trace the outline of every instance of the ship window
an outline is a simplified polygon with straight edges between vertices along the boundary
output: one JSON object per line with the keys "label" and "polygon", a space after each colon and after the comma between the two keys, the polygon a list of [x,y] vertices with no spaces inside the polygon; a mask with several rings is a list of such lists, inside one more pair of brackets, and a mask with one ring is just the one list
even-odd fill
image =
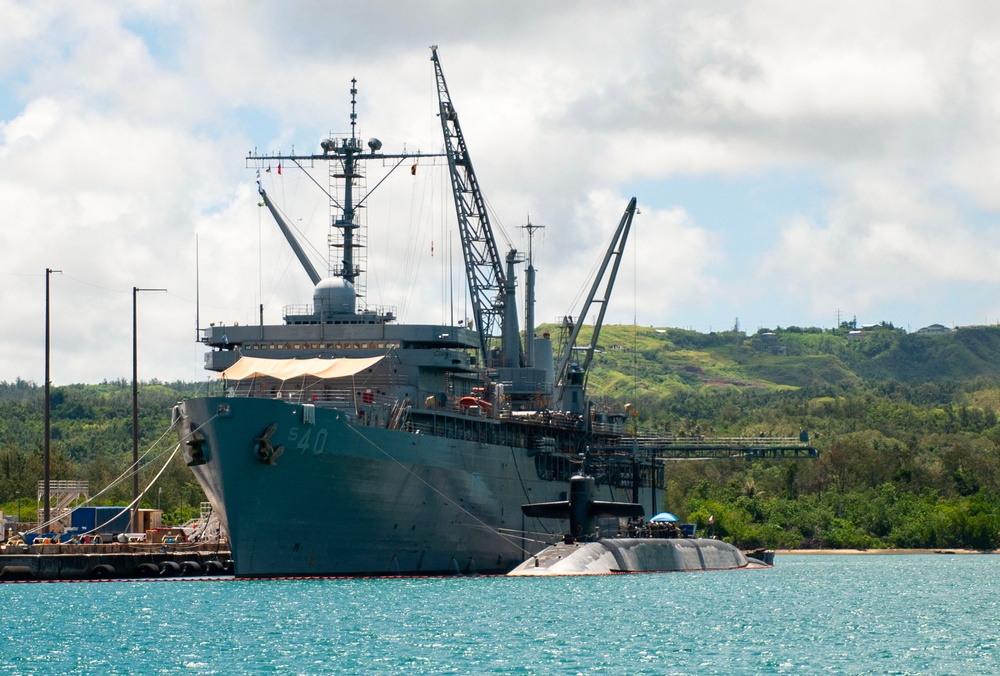
{"label": "ship window", "polygon": [[268,349],[272,350],[276,349],[276,348],[275,344],[269,344],[268,347]]}
{"label": "ship window", "polygon": [[312,349],[318,349],[320,344],[314,343],[310,345]]}
{"label": "ship window", "polygon": [[283,344],[277,344],[276,348],[279,350],[281,350],[285,349],[285,345]]}
{"label": "ship window", "polygon": [[340,349],[342,348],[342,344],[340,343],[336,343],[335,345],[335,349]]}

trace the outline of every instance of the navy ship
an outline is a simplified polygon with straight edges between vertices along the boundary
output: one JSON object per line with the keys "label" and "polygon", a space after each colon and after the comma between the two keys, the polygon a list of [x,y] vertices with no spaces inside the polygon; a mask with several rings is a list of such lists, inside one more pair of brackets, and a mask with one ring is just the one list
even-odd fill
{"label": "navy ship", "polygon": [[[310,261],[276,204],[257,180],[262,206],[269,209],[315,287],[312,306],[286,308],[282,325],[246,325],[212,326],[201,331],[207,368],[222,375],[221,394],[183,401],[173,411],[188,462],[229,536],[237,577],[506,573],[561,535],[568,526],[524,514],[522,504],[566,500],[570,478],[583,470],[596,478],[596,496],[612,501],[627,498],[656,510],[656,488],[663,479],[663,444],[627,434],[629,411],[599,410],[586,397],[585,380],[636,207],[634,197],[625,210],[579,317],[599,306],[589,346],[577,347],[580,324],[567,318],[567,334],[557,354],[550,336],[534,336],[534,271],[530,257],[511,249],[501,256],[436,49],[432,48],[444,149],[442,154],[384,153],[377,138],[363,142],[356,133],[356,81],[352,80],[350,134],[324,140],[315,154],[248,154],[249,168],[327,166],[332,184],[331,246],[340,257],[323,276]],[[365,239],[358,211],[371,192],[360,194],[367,162],[392,167],[408,166],[427,156],[448,164],[473,318],[458,325],[398,324],[394,308],[369,306],[363,293],[361,254]],[[516,269],[525,263],[525,328],[519,328]]]}

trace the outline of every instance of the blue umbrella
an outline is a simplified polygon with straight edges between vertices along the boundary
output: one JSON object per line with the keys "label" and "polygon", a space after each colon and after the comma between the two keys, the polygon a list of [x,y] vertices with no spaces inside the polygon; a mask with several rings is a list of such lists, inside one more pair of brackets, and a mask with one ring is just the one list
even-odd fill
{"label": "blue umbrella", "polygon": [[671,513],[667,512],[661,512],[652,517],[649,521],[652,522],[677,522],[678,518]]}

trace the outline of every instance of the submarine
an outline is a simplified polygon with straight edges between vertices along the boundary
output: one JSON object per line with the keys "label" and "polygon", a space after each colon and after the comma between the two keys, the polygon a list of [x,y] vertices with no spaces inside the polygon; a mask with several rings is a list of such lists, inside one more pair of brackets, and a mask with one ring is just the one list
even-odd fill
{"label": "submarine", "polygon": [[592,476],[577,475],[571,478],[568,499],[564,501],[524,504],[521,511],[528,517],[569,519],[570,531],[559,543],[553,544],[527,559],[509,572],[507,576],[557,576],[668,572],[682,572],[771,568],[770,561],[750,557],[731,544],[715,539],[679,537],[600,537],[597,525],[597,519],[609,517],[630,518],[645,516],[642,504],[595,500],[596,482]]}

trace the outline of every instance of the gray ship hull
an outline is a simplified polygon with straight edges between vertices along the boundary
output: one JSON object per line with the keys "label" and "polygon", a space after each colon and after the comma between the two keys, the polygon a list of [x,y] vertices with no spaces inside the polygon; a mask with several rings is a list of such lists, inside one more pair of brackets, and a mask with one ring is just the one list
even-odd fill
{"label": "gray ship hull", "polygon": [[[506,573],[562,533],[567,524],[524,517],[521,504],[564,498],[567,483],[539,478],[534,457],[527,449],[360,424],[339,410],[316,408],[279,400],[229,397],[188,400],[177,407],[182,429],[194,430],[204,462],[191,467],[229,533],[237,577],[283,576]],[[273,425],[266,442],[273,451],[271,465],[261,457],[261,440]]]}

